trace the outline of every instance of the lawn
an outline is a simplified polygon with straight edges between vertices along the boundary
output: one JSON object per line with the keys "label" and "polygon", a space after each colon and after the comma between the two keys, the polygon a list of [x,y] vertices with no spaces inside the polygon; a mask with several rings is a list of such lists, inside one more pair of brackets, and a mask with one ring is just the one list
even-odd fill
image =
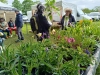
{"label": "lawn", "polygon": [[[21,42],[17,43],[14,42],[17,40],[17,36],[16,35],[15,36],[13,32],[13,37],[9,38],[8,39],[4,41],[4,46],[7,47],[10,45],[11,45],[10,48],[15,49],[17,49],[21,44],[26,43],[30,41],[33,41],[33,44],[35,42],[34,38],[31,36],[34,34],[30,33],[29,32],[30,28],[31,29],[29,25],[28,24],[26,28],[26,26],[25,24],[22,30],[24,35],[25,40]],[[100,75],[100,64],[97,70],[96,75]],[[97,25],[100,25],[100,22],[95,22],[92,24]],[[26,30],[26,29],[28,29],[28,34]],[[94,23],[95,23],[96,24],[94,24]]]}
{"label": "lawn", "polygon": [[[22,30],[24,37],[25,40],[22,41],[18,43],[15,43],[16,40],[17,40],[17,35],[15,35],[15,33],[13,32],[13,37],[11,37],[7,39],[4,41],[4,46],[7,47],[10,45],[10,48],[15,49],[15,48],[18,48],[22,43],[27,43],[27,42],[32,41],[34,42],[33,40],[35,39],[32,36],[34,35],[32,33],[29,33],[29,30],[31,30],[30,25],[27,25],[27,29],[29,29],[26,31],[26,25],[23,26]],[[27,33],[28,32],[28,33]]]}

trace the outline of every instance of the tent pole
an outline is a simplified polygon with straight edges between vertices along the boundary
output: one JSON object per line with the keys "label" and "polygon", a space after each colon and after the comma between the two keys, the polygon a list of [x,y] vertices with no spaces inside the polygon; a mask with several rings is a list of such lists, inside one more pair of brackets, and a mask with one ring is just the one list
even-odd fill
{"label": "tent pole", "polygon": [[6,22],[6,12],[4,10],[4,18]]}
{"label": "tent pole", "polygon": [[63,7],[60,7],[60,19],[61,21],[63,14],[62,16],[63,11]]}

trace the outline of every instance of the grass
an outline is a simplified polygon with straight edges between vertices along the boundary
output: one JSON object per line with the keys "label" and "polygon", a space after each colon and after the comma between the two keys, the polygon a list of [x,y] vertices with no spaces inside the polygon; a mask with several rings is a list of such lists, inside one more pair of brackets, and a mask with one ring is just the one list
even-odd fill
{"label": "grass", "polygon": [[[34,38],[32,36],[34,35],[31,33],[29,33],[29,30],[31,30],[30,26],[28,24],[27,27],[28,30],[26,32],[26,25],[24,25],[22,29],[23,35],[25,40],[22,41],[18,43],[16,43],[14,42],[18,39],[17,35],[15,35],[14,31],[13,33],[13,37],[9,38],[4,41],[4,46],[7,47],[10,45],[10,48],[14,49],[18,48],[21,44],[26,43],[30,41],[33,41],[34,43]],[[27,34],[27,32],[28,32],[28,33]]]}
{"label": "grass", "polygon": [[[33,44],[35,42],[34,38],[32,36],[33,34],[28,32],[28,35],[26,29],[28,29],[28,31],[32,29],[29,27],[31,26],[27,25],[28,26],[24,25],[22,30],[23,32],[23,33],[25,40],[21,42],[17,43],[14,42],[17,40],[17,36],[14,35],[12,38],[8,38],[8,39],[4,41],[5,48],[6,47],[10,45],[10,48],[15,49],[17,49],[21,44],[26,43],[30,41],[33,41]],[[97,70],[96,75],[100,75],[100,64]],[[100,22],[95,22],[92,24],[96,25],[100,25]],[[13,32],[13,34],[14,34],[14,33]]]}

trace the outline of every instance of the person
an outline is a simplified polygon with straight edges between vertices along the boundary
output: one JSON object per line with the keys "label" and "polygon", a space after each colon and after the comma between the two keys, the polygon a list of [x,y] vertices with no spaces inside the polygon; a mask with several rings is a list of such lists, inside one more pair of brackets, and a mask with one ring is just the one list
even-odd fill
{"label": "person", "polygon": [[49,23],[46,17],[43,15],[45,8],[42,4],[39,3],[37,6],[37,11],[32,17],[30,20],[31,28],[33,32],[33,34],[34,32],[37,37],[37,41],[43,41],[41,40],[49,38],[49,29],[51,25]]}
{"label": "person", "polygon": [[0,21],[0,32],[7,32],[7,38],[10,37],[10,30],[9,32],[7,21],[6,23],[4,18],[1,18]]}
{"label": "person", "polygon": [[65,12],[66,14],[62,17],[61,22],[57,24],[61,25],[62,30],[65,29],[67,28],[65,27],[69,27],[73,25],[74,22],[75,24],[75,19],[73,15],[72,17],[72,10],[67,8],[66,7]]}
{"label": "person", "polygon": [[9,28],[10,32],[11,36],[12,35],[12,31],[15,31],[15,34],[17,34],[17,29],[11,17],[10,20],[8,23]]}
{"label": "person", "polygon": [[23,23],[22,14],[17,10],[15,10],[16,16],[15,24],[17,28],[17,30],[18,40],[15,41],[16,43],[22,41],[20,40],[24,40],[24,38],[22,32]]}

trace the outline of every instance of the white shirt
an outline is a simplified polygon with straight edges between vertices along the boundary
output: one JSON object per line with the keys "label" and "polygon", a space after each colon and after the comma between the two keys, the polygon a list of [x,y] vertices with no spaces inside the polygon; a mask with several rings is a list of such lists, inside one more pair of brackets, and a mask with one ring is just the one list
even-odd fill
{"label": "white shirt", "polygon": [[65,16],[64,21],[64,28],[67,27],[68,27],[69,17],[67,16]]}

